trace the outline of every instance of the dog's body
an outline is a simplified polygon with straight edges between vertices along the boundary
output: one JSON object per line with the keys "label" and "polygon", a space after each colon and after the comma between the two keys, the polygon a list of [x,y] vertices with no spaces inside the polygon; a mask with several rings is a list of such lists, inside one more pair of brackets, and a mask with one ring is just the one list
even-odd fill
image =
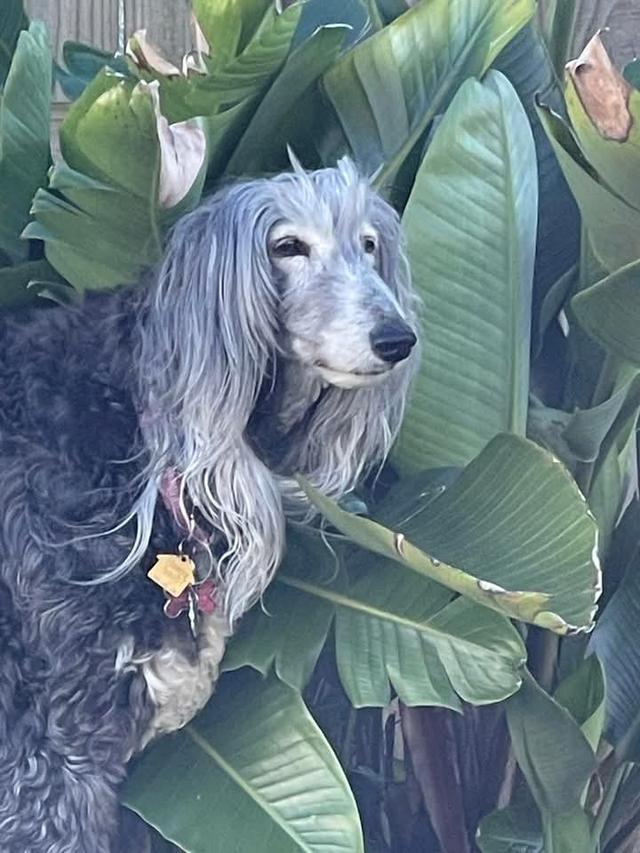
{"label": "dog's body", "polygon": [[[81,305],[0,319],[0,848],[7,853],[111,853],[118,822],[117,791],[130,756],[153,737],[182,726],[209,700],[226,640],[236,619],[263,593],[282,554],[285,515],[301,509],[291,476],[298,469],[331,496],[343,494],[384,454],[397,430],[411,370],[411,296],[400,250],[397,220],[344,163],[339,169],[240,185],[209,201],[177,226],[163,266],[140,288],[90,296]],[[218,588],[216,613],[201,613],[194,630],[186,614],[170,620],[164,613],[165,593],[145,576],[158,553],[175,554],[182,538],[197,544],[199,578],[212,572]],[[167,500],[162,486],[165,475],[178,477],[178,503]],[[352,288],[336,311],[336,283]]]}

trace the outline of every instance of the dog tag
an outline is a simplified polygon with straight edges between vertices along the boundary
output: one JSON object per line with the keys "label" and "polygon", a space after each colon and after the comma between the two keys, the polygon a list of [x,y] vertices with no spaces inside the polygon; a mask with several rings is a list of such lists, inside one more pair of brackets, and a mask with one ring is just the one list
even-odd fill
{"label": "dog tag", "polygon": [[149,571],[147,576],[157,584],[172,597],[177,598],[189,587],[195,583],[195,564],[190,558],[184,555],[170,554],[158,554],[156,563]]}

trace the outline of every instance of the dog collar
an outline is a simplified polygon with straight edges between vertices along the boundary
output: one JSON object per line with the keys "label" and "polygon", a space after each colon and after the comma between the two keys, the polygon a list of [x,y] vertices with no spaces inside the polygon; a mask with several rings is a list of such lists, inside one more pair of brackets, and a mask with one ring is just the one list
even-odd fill
{"label": "dog collar", "polygon": [[178,618],[183,612],[188,614],[192,632],[196,637],[198,614],[210,615],[216,610],[216,586],[211,578],[207,577],[197,582],[196,565],[193,559],[184,553],[185,546],[192,543],[208,548],[209,538],[191,515],[186,519],[181,493],[182,485],[180,476],[176,469],[168,469],[161,478],[159,490],[161,498],[177,529],[185,534],[178,544],[178,554],[158,554],[155,563],[148,573],[148,577],[163,589],[166,599],[163,609],[166,616],[171,619]]}

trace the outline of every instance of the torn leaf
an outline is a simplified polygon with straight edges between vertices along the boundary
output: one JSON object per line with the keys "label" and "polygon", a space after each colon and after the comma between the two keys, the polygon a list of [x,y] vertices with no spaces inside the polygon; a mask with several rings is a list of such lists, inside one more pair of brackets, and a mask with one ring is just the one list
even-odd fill
{"label": "torn leaf", "polygon": [[140,86],[147,88],[152,100],[157,126],[157,130],[160,148],[160,171],[158,191],[158,201],[161,208],[166,209],[176,206],[187,194],[196,180],[205,162],[206,154],[206,136],[197,119],[191,119],[171,125],[160,112],[159,91],[159,83],[154,81],[148,84],[141,81]]}

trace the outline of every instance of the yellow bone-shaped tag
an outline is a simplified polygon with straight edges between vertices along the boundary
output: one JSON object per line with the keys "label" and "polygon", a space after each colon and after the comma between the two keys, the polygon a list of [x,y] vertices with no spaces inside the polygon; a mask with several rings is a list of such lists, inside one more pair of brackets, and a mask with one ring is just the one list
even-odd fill
{"label": "yellow bone-shaped tag", "polygon": [[158,554],[156,562],[148,573],[148,577],[173,597],[178,597],[191,585],[195,583],[195,564],[190,558],[183,555],[171,554]]}

